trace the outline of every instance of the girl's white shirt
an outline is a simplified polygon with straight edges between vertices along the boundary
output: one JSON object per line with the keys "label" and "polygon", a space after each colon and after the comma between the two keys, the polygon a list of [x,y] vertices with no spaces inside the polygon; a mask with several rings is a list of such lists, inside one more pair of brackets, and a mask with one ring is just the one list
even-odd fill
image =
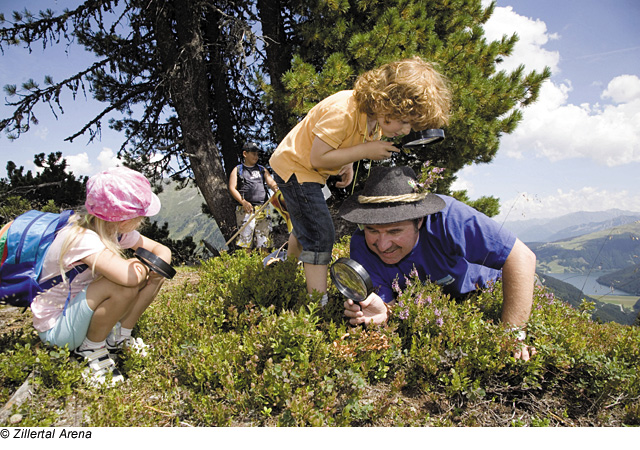
{"label": "girl's white shirt", "polygon": [[[63,312],[64,306],[70,293],[72,299],[99,276],[97,272],[93,275],[91,267],[75,277],[72,282],[70,292],[68,280],[53,287],[34,298],[31,306],[34,328],[39,332],[47,331],[53,327]],[[103,251],[106,247],[96,232],[87,230],[69,251],[63,257],[65,272],[69,270],[76,265],[82,264],[82,259],[90,255]],[[60,266],[59,262],[61,249],[70,229],[66,227],[57,235],[46,254],[40,279],[41,282],[60,274]],[[136,244],[140,238],[139,231],[133,231],[122,235],[119,242],[121,248],[130,248]]]}

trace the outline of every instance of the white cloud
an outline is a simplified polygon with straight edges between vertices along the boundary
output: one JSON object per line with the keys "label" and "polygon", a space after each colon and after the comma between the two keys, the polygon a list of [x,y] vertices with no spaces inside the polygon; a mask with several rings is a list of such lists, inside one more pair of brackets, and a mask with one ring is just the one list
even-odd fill
{"label": "white cloud", "polygon": [[71,170],[77,176],[83,175],[90,176],[102,170],[122,164],[121,160],[119,160],[110,148],[104,147],[97,157],[97,165],[92,163],[87,153],[85,152],[74,155],[64,156],[67,161],[70,172]]}
{"label": "white cloud", "polygon": [[468,195],[472,198],[476,195],[473,182],[469,179],[475,174],[477,170],[477,166],[466,166],[456,173],[457,179],[452,183],[451,187],[451,191],[466,190]]}
{"label": "white cloud", "polygon": [[92,173],[92,165],[86,152],[84,152],[79,154],[73,155],[64,156],[64,159],[66,159],[68,167],[67,172],[73,172],[77,176],[86,175]]}
{"label": "white cloud", "polygon": [[581,211],[593,212],[604,211],[615,208],[632,211],[640,211],[640,198],[634,193],[625,190],[613,192],[588,186],[580,189],[565,191],[559,189],[554,193],[543,197],[526,193],[522,193],[502,203],[500,213],[495,219],[499,221],[512,220],[521,220],[537,218],[551,218],[561,216],[572,212]]}
{"label": "white cloud", "polygon": [[622,75],[613,79],[608,85],[601,97],[604,99],[610,98],[615,103],[625,103],[640,99],[640,77],[633,75]]}
{"label": "white cloud", "polygon": [[[587,104],[575,105],[568,102],[568,95],[572,88],[570,79],[555,83],[549,81],[543,85],[537,102],[523,111],[523,120],[512,135],[504,135],[501,140],[501,152],[513,158],[521,159],[527,156],[544,156],[552,162],[570,158],[589,158],[602,165],[611,167],[640,161],[640,79],[634,75],[622,75],[611,80],[601,96],[604,101],[611,100],[613,104]],[[489,39],[497,39],[504,34],[509,35],[516,31],[520,37],[513,54],[500,67],[511,69],[523,63],[527,70],[541,70],[545,65],[550,67],[553,73],[558,73],[559,53],[546,51],[543,47],[549,40],[559,38],[554,34],[549,34],[544,22],[520,16],[510,7],[499,7],[484,27]]]}
{"label": "white cloud", "polygon": [[100,153],[97,158],[100,163],[99,171],[103,170],[123,164],[120,159],[119,160],[111,148],[104,147]]}
{"label": "white cloud", "polygon": [[[523,120],[512,135],[505,135],[501,140],[501,150],[511,157],[522,157],[523,152],[546,157],[552,162],[570,158],[589,158],[600,164],[611,167],[640,161],[640,97],[629,102],[615,105],[584,104],[578,105],[567,103],[570,86],[566,84],[557,85],[552,83],[546,83],[541,90],[540,99],[537,103],[524,110]],[[613,93],[619,84],[614,79],[608,86],[609,96],[616,95],[618,99],[622,99],[622,95]]]}
{"label": "white cloud", "polygon": [[[560,38],[557,34],[548,34],[546,23],[538,19],[534,20],[517,14],[511,6],[495,8],[494,13],[484,26],[485,35],[489,41],[500,40],[503,35],[510,36],[515,33],[519,38],[510,57],[505,58],[504,62],[497,67],[511,72],[521,64],[526,64],[526,69],[541,71],[548,65],[554,73],[559,73],[558,65],[560,57],[558,51],[548,51],[543,48],[549,41]],[[483,1],[484,7],[489,1]]]}

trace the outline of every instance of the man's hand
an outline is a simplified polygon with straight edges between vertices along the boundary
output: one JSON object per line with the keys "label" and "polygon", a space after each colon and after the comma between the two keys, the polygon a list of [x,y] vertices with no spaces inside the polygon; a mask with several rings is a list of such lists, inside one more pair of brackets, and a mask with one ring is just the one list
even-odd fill
{"label": "man's hand", "polygon": [[518,343],[518,347],[513,353],[513,357],[516,359],[521,359],[527,361],[537,353],[537,350],[533,347],[528,346],[522,343]]}
{"label": "man's hand", "polygon": [[344,302],[345,309],[344,314],[345,316],[350,318],[349,322],[353,325],[363,324],[368,325],[372,323],[379,324],[386,322],[388,318],[388,310],[383,300],[376,294],[372,293],[363,301],[357,304],[349,299]]}

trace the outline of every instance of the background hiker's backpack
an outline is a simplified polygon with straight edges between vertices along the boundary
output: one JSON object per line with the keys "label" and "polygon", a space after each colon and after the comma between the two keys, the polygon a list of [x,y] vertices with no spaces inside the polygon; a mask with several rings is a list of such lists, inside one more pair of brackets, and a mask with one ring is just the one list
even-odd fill
{"label": "background hiker's backpack", "polygon": [[[0,306],[5,304],[21,307],[29,307],[34,297],[62,281],[62,275],[52,278],[41,284],[38,281],[41,273],[45,255],[59,230],[65,226],[73,211],[69,210],[60,214],[48,213],[33,210],[20,215],[12,222],[4,227],[0,233],[0,248],[4,244],[0,264]],[[71,281],[78,274],[86,269],[87,265],[78,265],[64,275]]]}

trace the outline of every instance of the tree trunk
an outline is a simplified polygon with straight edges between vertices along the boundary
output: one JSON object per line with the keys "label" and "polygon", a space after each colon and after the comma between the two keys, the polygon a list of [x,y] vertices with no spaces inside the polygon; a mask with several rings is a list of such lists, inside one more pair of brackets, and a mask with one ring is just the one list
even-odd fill
{"label": "tree trunk", "polygon": [[224,61],[224,46],[212,45],[222,40],[219,26],[220,16],[217,11],[207,12],[206,21],[206,37],[209,44],[208,72],[211,78],[212,90],[211,94],[212,104],[217,132],[217,139],[221,146],[222,159],[227,177],[236,165],[240,162],[239,158],[241,146],[235,141],[233,132],[234,128],[233,113],[230,105],[226,80],[227,70]]}
{"label": "tree trunk", "polygon": [[282,77],[286,71],[290,69],[292,56],[291,47],[287,40],[282,13],[283,6],[280,0],[257,0],[257,4],[262,30],[266,43],[266,68],[274,94],[273,102],[270,106],[272,118],[274,140],[278,144],[290,130],[291,126],[288,121],[290,113],[285,102],[285,91]]}
{"label": "tree trunk", "polygon": [[[161,1],[150,2],[150,8],[156,8],[156,31],[159,54],[170,90],[172,103],[177,113],[181,128],[184,151],[188,155],[195,181],[223,235],[227,237],[231,236],[235,230],[234,202],[227,190],[227,180],[214,139],[209,118],[209,95],[204,56],[205,52],[201,32],[199,8],[197,1],[174,0],[173,2]],[[175,26],[171,23],[175,19]]]}

